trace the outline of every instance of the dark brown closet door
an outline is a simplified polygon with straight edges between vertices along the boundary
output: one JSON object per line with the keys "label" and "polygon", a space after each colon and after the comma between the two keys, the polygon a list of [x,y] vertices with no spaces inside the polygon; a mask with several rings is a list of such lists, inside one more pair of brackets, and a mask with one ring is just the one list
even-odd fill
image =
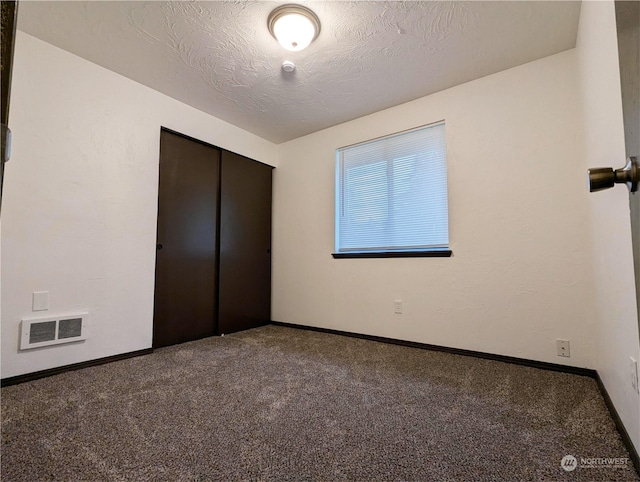
{"label": "dark brown closet door", "polygon": [[271,167],[230,152],[222,151],[220,240],[219,301],[219,334],[226,334],[263,325],[270,322],[271,275],[271,218],[272,172]]}
{"label": "dark brown closet door", "polygon": [[155,290],[153,346],[158,347],[170,345],[214,335],[216,331],[217,245],[217,226],[220,166],[220,151],[215,148],[164,130],[161,134]]}

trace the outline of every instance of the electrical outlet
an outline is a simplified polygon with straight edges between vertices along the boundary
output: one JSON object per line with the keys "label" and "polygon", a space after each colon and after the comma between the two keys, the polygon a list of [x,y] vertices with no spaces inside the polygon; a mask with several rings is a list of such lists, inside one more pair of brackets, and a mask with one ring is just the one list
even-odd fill
{"label": "electrical outlet", "polygon": [[395,300],[394,303],[394,310],[395,314],[402,314],[403,311],[402,300]]}
{"label": "electrical outlet", "polygon": [[638,382],[639,384],[638,375],[638,364],[636,360],[632,357],[630,357],[630,372],[631,384],[633,388],[636,393],[639,393],[639,387]]}
{"label": "electrical outlet", "polygon": [[570,347],[569,340],[558,339],[556,340],[557,344],[557,355],[561,357],[570,357]]}

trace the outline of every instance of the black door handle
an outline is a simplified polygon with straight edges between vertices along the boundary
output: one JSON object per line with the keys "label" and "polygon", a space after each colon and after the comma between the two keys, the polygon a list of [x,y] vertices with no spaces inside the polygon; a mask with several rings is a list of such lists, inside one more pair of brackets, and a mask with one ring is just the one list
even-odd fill
{"label": "black door handle", "polygon": [[593,192],[613,187],[615,183],[626,183],[631,193],[637,191],[638,185],[640,181],[640,163],[637,157],[628,157],[626,165],[622,168],[614,171],[612,168],[593,168],[588,170],[589,189]]}
{"label": "black door handle", "polygon": [[163,249],[163,244],[159,244],[161,243],[157,244],[156,248],[158,249],[156,250],[160,250]]}

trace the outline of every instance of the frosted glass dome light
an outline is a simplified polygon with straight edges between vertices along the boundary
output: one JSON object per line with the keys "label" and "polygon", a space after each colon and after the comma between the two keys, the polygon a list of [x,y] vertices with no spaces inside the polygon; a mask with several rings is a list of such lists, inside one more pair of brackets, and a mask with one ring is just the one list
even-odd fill
{"label": "frosted glass dome light", "polygon": [[320,29],[320,23],[318,17],[309,9],[305,7],[297,5],[284,5],[272,11],[268,19],[268,27],[270,32],[285,49],[292,51],[299,51],[305,48],[318,36]]}

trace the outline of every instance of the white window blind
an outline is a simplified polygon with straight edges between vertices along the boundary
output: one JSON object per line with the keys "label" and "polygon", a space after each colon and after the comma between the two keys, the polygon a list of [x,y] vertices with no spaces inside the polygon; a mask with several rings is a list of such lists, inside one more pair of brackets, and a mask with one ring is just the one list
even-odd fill
{"label": "white window blind", "polygon": [[337,152],[336,189],[336,253],[360,252],[378,252],[431,250],[448,247],[448,213],[445,126],[443,122],[336,150]]}

